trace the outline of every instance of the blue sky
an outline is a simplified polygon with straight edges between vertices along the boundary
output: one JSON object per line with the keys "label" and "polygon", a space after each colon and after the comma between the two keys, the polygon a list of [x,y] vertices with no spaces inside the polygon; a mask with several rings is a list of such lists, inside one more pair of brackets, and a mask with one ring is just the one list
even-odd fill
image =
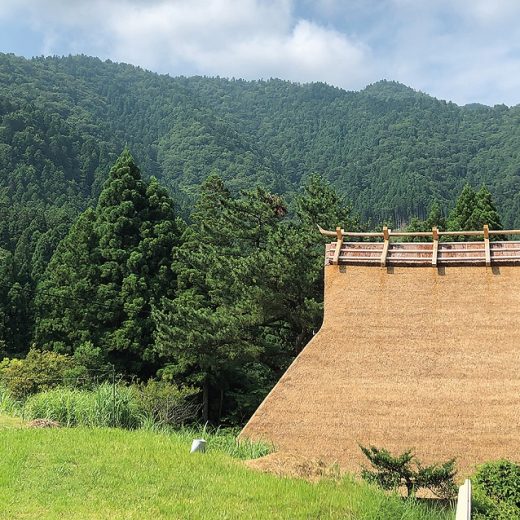
{"label": "blue sky", "polygon": [[174,75],[214,75],[252,79],[276,77],[301,82],[322,81],[350,90],[357,90],[382,78],[398,81],[439,98],[453,101],[459,104],[478,102],[490,105],[499,104],[515,105],[520,103],[520,0],[186,0],[0,0],[0,51],[26,56],[82,53],[134,64],[154,71]]}

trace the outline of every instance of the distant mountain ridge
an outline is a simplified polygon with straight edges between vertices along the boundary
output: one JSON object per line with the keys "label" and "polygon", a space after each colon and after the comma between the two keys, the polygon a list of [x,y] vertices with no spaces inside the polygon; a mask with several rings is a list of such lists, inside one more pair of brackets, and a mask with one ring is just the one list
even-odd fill
{"label": "distant mountain ridge", "polygon": [[382,80],[358,92],[348,92],[322,83],[298,84],[280,80],[258,81],[228,80],[219,78],[162,76],[133,66],[82,56],[25,59],[0,53],[0,192],[9,204],[40,204],[78,211],[96,196],[111,164],[123,147],[127,144],[146,175],[155,175],[189,207],[197,186],[209,173],[218,172],[234,190],[260,183],[290,198],[308,175],[318,172],[331,181],[351,202],[353,206],[365,219],[405,222],[415,215],[423,216],[434,198],[448,209],[466,181],[474,185],[487,184],[494,195],[506,226],[520,226],[520,107],[470,105],[462,107],[432,97],[395,82]]}

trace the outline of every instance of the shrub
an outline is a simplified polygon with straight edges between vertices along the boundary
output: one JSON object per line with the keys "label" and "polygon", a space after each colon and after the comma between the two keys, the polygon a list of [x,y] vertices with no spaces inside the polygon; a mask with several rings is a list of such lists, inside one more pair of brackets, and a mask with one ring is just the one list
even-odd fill
{"label": "shrub", "polygon": [[24,359],[14,359],[5,358],[0,364],[0,382],[7,388],[14,399],[23,399],[32,394],[50,389],[63,384],[67,372],[74,367],[74,361],[70,356],[49,351],[40,351],[32,348]]}
{"label": "shrub", "polygon": [[410,449],[399,456],[393,456],[389,451],[372,446],[368,448],[360,446],[361,450],[371,463],[374,470],[362,469],[362,478],[387,490],[396,490],[402,487],[406,488],[408,496],[414,496],[419,489],[426,488],[439,497],[450,498],[454,496],[457,488],[454,482],[455,473],[455,460],[452,459],[444,463],[427,466],[422,466]]}
{"label": "shrub", "polygon": [[73,357],[77,365],[84,367],[88,370],[95,370],[108,371],[110,367],[104,354],[100,347],[95,347],[91,341],[86,341],[77,347],[74,352]]}
{"label": "shrub", "polygon": [[166,425],[176,427],[184,425],[187,422],[193,421],[197,416],[200,406],[192,398],[200,392],[197,389],[188,387],[179,387],[174,384],[164,381],[150,380],[145,384],[135,385],[134,390],[136,391],[141,409],[151,422],[156,425]]}
{"label": "shrub", "polygon": [[94,389],[103,381],[105,381],[113,375],[113,368],[107,361],[102,351],[99,347],[94,347],[93,342],[87,341],[77,347],[72,356],[72,366],[64,372],[63,384],[72,388]]}
{"label": "shrub", "polygon": [[479,467],[473,479],[474,491],[474,507],[476,519],[504,520],[520,519],[520,465],[514,463],[506,460],[499,460],[497,461],[489,462]]}

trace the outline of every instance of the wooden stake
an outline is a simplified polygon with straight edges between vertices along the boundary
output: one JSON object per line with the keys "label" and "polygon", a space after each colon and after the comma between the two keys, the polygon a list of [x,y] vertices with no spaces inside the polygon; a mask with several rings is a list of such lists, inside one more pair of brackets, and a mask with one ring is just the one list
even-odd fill
{"label": "wooden stake", "polygon": [[439,235],[438,229],[435,225],[432,229],[433,240],[432,257],[432,266],[435,267],[437,266],[438,255]]}
{"label": "wooden stake", "polygon": [[343,243],[343,231],[344,230],[337,226],[336,231],[336,247],[332,262],[333,265],[337,265],[339,262],[339,258],[341,251],[341,250]]}
{"label": "wooden stake", "polygon": [[391,230],[389,230],[387,226],[384,226],[383,229],[384,244],[382,253],[381,258],[381,267],[385,267],[386,265],[387,256],[389,247],[389,242]]}
{"label": "wooden stake", "polygon": [[483,226],[484,239],[485,251],[485,262],[487,267],[491,266],[490,242],[489,239],[489,227],[487,224]]}

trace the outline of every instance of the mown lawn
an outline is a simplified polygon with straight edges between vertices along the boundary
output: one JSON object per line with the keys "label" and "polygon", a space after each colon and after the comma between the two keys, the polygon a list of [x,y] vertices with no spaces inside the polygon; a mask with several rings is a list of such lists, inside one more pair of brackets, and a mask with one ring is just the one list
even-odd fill
{"label": "mown lawn", "polygon": [[18,418],[0,414],[0,429],[5,428],[19,428],[23,426],[23,424],[22,420]]}
{"label": "mown lawn", "polygon": [[[207,519],[303,519],[426,520],[451,519],[453,514],[428,511],[422,507],[404,503],[396,496],[388,496],[368,486],[346,479],[340,482],[328,481],[312,484],[302,480],[276,477],[247,469],[242,462],[218,451],[190,455],[186,437],[146,431],[130,431],[111,429],[37,429],[2,427],[0,431],[0,519]],[[0,426],[12,426],[12,420],[0,417]]]}

